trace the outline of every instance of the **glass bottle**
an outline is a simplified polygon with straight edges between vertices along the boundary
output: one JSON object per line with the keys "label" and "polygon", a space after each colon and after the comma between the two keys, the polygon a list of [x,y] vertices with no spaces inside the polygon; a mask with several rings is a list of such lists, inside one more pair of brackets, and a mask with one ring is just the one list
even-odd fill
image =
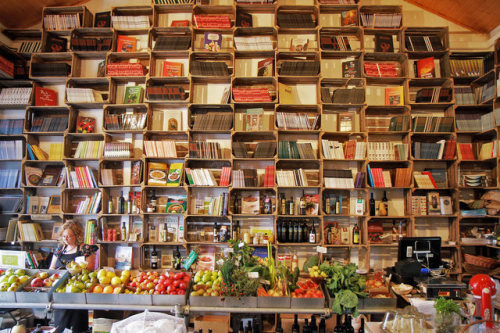
{"label": "glass bottle", "polygon": [[363,316],[361,319],[361,325],[358,331],[358,333],[365,333],[365,327],[364,329],[365,324]]}
{"label": "glass bottle", "polygon": [[214,224],[213,231],[213,242],[219,242],[219,236],[218,227],[217,220]]}
{"label": "glass bottle", "polygon": [[303,192],[302,195],[300,199],[299,206],[299,214],[302,215],[306,215],[306,202],[305,197]]}
{"label": "glass bottle", "polygon": [[369,200],[369,210],[370,216],[374,216],[376,215],[375,202],[374,195],[375,194],[371,193],[371,196]]}
{"label": "glass bottle", "polygon": [[125,222],[122,222],[121,233],[121,241],[126,241],[127,237],[126,238],[127,234]]}
{"label": "glass bottle", "polygon": [[294,201],[294,197],[292,196],[289,202],[289,210],[288,214],[291,215],[295,215],[295,208]]}
{"label": "glass bottle", "polygon": [[282,234],[283,230],[282,229],[282,225],[281,221],[277,221],[277,238],[278,242],[283,242]]}
{"label": "glass bottle", "polygon": [[313,333],[318,333],[318,327],[316,323],[316,319],[314,315],[311,316],[310,332]]}
{"label": "glass bottle", "polygon": [[123,196],[123,192],[121,192],[120,197],[118,199],[118,214],[124,214],[125,212],[124,205],[125,205]]}
{"label": "glass bottle", "polygon": [[287,215],[287,206],[285,197],[282,193],[281,198],[281,214],[283,215]]}
{"label": "glass bottle", "polygon": [[356,223],[353,229],[353,244],[359,244],[360,242],[360,231],[357,223]]}
{"label": "glass bottle", "polygon": [[312,222],[312,226],[309,232],[309,243],[314,244],[316,243],[316,231],[314,221]]}
{"label": "glass bottle", "polygon": [[331,209],[330,202],[331,201],[329,196],[325,196],[324,201],[324,210],[326,214],[330,214],[331,213]]}
{"label": "glass bottle", "polygon": [[351,320],[351,316],[347,315],[346,318],[344,325],[344,329],[345,333],[354,333],[354,328],[353,328]]}
{"label": "glass bottle", "polygon": [[233,230],[232,239],[234,240],[238,240],[239,236],[239,221],[237,221],[236,224],[236,226],[233,226]]}
{"label": "glass bottle", "polygon": [[304,242],[305,240],[305,238],[303,236],[303,226],[301,222],[300,221],[296,224],[298,225],[298,238],[297,242]]}
{"label": "glass bottle", "polygon": [[298,322],[298,316],[296,313],[294,316],[294,323],[293,323],[291,332],[294,333],[301,333],[299,332],[300,328]]}
{"label": "glass bottle", "polygon": [[322,317],[320,321],[320,323],[318,329],[318,333],[326,333],[326,322],[324,317]]}
{"label": "glass bottle", "polygon": [[178,245],[177,247],[176,245],[176,249],[175,249],[173,254],[174,264],[174,269],[178,270],[181,269],[181,256]]}
{"label": "glass bottle", "polygon": [[301,234],[299,234],[299,230],[298,223],[296,222],[294,222],[294,227],[293,225],[294,231],[294,242],[297,243],[298,243],[300,238],[301,238]]}
{"label": "glass bottle", "polygon": [[308,229],[305,221],[303,221],[302,224],[302,232],[303,230],[302,236],[302,240],[303,242],[307,242],[309,239],[309,231]]}
{"label": "glass bottle", "polygon": [[153,246],[153,250],[150,255],[150,260],[151,268],[154,269],[158,269],[158,254],[156,250],[155,246]]}
{"label": "glass bottle", "polygon": [[263,212],[265,214],[271,214],[272,212],[272,205],[271,200],[267,195],[264,197],[264,201]]}
{"label": "glass bottle", "polygon": [[239,326],[238,333],[244,333],[243,322],[244,321],[240,320],[240,324]]}
{"label": "glass bottle", "polygon": [[281,318],[278,314],[277,326],[276,327],[275,333],[282,333],[285,331],[283,331]]}
{"label": "glass bottle", "polygon": [[379,216],[388,216],[388,200],[386,195],[386,191],[384,191],[384,194],[382,199],[380,203],[379,204]]}
{"label": "glass bottle", "polygon": [[337,314],[336,319],[336,325],[334,329],[334,333],[341,333],[343,332],[342,321],[341,315]]}
{"label": "glass bottle", "polygon": [[305,322],[303,326],[303,331],[301,332],[306,333],[310,333],[310,327],[308,321],[307,317],[306,319],[305,317]]}

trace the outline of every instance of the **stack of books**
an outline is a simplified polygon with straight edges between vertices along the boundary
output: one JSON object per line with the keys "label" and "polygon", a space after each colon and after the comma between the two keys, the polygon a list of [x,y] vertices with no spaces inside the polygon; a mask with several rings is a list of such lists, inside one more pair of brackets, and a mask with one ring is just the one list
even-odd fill
{"label": "stack of books", "polygon": [[2,88],[0,91],[0,104],[24,105],[29,103],[31,97],[32,89],[31,87],[18,87],[16,88]]}
{"label": "stack of books", "polygon": [[104,142],[102,141],[80,141],[77,145],[75,153],[73,157],[73,158],[88,159],[97,159],[102,155],[102,151],[104,146]]}
{"label": "stack of books", "polygon": [[98,188],[98,185],[94,176],[94,172],[91,168],[87,166],[81,167],[72,166],[68,166],[66,169],[66,181],[68,188]]}
{"label": "stack of books", "polygon": [[112,20],[113,28],[120,30],[149,29],[150,23],[149,16],[145,15],[131,16],[119,16],[113,15]]}
{"label": "stack of books", "polygon": [[66,30],[70,30],[81,26],[80,18],[80,14],[76,13],[75,14],[55,15],[45,15],[43,19],[44,23],[44,29],[48,31]]}

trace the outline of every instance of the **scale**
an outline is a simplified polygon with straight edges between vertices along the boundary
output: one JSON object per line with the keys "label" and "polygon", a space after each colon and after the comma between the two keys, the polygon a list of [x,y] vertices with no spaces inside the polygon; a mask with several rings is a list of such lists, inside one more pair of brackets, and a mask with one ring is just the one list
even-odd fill
{"label": "scale", "polygon": [[426,295],[427,299],[431,299],[439,297],[443,297],[449,299],[457,300],[462,299],[464,294],[467,289],[467,284],[454,280],[450,280],[443,277],[415,277],[415,282],[417,282],[419,289],[422,293]]}

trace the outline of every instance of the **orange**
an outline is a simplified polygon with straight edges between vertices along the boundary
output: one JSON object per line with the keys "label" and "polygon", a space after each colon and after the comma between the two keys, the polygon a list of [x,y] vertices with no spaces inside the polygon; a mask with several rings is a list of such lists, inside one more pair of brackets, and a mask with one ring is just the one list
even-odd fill
{"label": "orange", "polygon": [[103,293],[108,294],[109,294],[113,293],[113,289],[114,290],[112,286],[107,286],[103,289]]}
{"label": "orange", "polygon": [[93,289],[93,293],[102,293],[103,291],[103,290],[102,286],[98,285],[96,285]]}

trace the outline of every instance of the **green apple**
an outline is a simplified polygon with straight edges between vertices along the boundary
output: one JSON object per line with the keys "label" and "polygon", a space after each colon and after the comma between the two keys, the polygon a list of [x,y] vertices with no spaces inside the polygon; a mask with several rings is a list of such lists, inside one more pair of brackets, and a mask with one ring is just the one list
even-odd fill
{"label": "green apple", "polygon": [[9,277],[8,275],[4,275],[0,277],[0,283],[7,282],[9,278]]}
{"label": "green apple", "polygon": [[17,276],[21,276],[26,275],[26,273],[24,269],[17,269],[15,272],[15,273]]}
{"label": "green apple", "polygon": [[11,275],[8,280],[8,282],[12,284],[13,283],[17,282],[19,279],[20,278],[16,275]]}
{"label": "green apple", "polygon": [[5,273],[6,276],[10,276],[14,274],[14,270],[11,268],[10,268],[6,270]]}

